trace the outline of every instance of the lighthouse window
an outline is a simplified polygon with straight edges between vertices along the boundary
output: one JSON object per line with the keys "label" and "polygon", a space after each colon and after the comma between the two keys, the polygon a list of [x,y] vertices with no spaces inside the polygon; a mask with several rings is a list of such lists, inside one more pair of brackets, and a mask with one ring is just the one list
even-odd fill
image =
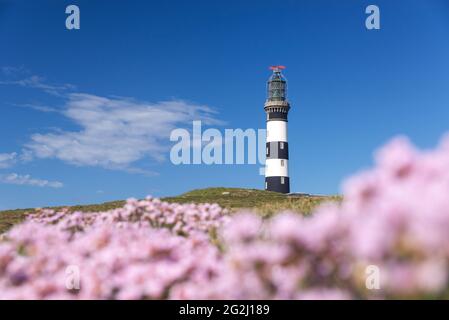
{"label": "lighthouse window", "polygon": [[283,168],[284,164],[284,160],[281,160],[281,165]]}
{"label": "lighthouse window", "polygon": [[265,183],[265,189],[269,188],[268,187],[268,185],[266,181]]}
{"label": "lighthouse window", "polygon": [[284,142],[280,142],[280,149],[284,149]]}
{"label": "lighthouse window", "polygon": [[281,184],[285,184],[285,178],[283,177],[281,177]]}
{"label": "lighthouse window", "polygon": [[269,148],[267,146],[266,150],[266,154],[268,157],[269,153]]}

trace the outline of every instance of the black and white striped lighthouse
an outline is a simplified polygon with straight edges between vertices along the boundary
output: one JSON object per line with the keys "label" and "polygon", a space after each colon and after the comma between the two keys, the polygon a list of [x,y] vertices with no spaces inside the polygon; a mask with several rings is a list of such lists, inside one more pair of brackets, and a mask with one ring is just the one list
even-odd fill
{"label": "black and white striped lighthouse", "polygon": [[287,83],[281,72],[286,67],[282,66],[274,66],[269,69],[273,70],[273,73],[268,81],[268,95],[264,109],[267,115],[267,125],[265,177],[265,190],[283,193],[290,193],[290,184],[288,170],[288,160],[287,119],[288,113],[290,106],[287,100]]}

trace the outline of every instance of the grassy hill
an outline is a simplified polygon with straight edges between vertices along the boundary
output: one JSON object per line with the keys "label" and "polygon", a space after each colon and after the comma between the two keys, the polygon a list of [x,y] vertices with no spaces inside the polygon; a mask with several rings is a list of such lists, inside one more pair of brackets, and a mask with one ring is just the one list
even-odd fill
{"label": "grassy hill", "polygon": [[[176,196],[163,198],[161,199],[168,202],[189,203],[217,203],[221,206],[230,209],[232,213],[240,209],[249,209],[257,212],[264,216],[269,216],[276,212],[284,210],[292,210],[304,214],[308,214],[319,204],[326,201],[339,201],[342,199],[338,196],[319,196],[302,194],[286,195],[262,190],[252,189],[230,188],[208,188],[195,190]],[[13,225],[23,220],[26,212],[32,211],[35,209],[20,209],[16,210],[0,211],[0,234],[8,229]],[[68,207],[73,211],[97,212],[122,207],[125,201],[114,201],[100,204],[73,206]],[[53,207],[53,209],[59,209],[64,207]]]}
{"label": "grassy hill", "polygon": [[276,212],[284,210],[292,210],[307,214],[311,212],[313,208],[324,201],[339,201],[342,199],[338,196],[321,196],[301,194],[289,195],[285,195],[268,191],[253,189],[227,188],[208,188],[195,190],[173,197],[164,198],[165,201],[172,202],[187,203],[192,202],[196,203],[213,202],[230,209],[234,211],[238,209],[249,209],[254,210],[264,216],[268,216]]}

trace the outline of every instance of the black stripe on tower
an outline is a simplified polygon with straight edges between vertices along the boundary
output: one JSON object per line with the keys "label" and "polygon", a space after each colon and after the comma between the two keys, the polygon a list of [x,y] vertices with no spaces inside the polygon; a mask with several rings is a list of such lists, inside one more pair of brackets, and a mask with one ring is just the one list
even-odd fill
{"label": "black stripe on tower", "polygon": [[271,191],[283,193],[290,193],[290,188],[289,177],[280,177],[274,176],[276,177],[266,177],[265,180],[266,186],[266,190]]}
{"label": "black stripe on tower", "polygon": [[285,112],[268,112],[267,122],[268,121],[279,120],[284,121],[288,121],[287,119],[287,115],[289,115]]}
{"label": "black stripe on tower", "polygon": [[266,145],[266,159],[289,159],[288,154],[288,143],[286,142],[267,142]]}

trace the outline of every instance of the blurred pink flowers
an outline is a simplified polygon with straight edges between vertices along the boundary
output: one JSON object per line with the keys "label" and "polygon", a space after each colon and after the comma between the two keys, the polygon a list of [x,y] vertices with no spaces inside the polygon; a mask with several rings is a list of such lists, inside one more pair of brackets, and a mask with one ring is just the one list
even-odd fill
{"label": "blurred pink flowers", "polygon": [[[405,138],[397,138],[377,153],[375,168],[349,179],[344,185],[344,201],[340,204],[324,204],[308,218],[295,213],[281,213],[266,221],[251,212],[232,215],[217,205],[169,204],[156,199],[129,200],[123,208],[99,213],[89,213],[43,210],[29,216],[29,220],[11,229],[0,243],[0,298],[39,299],[319,299],[384,298],[448,298],[449,292],[449,138],[434,151],[418,152]],[[79,266],[80,289],[66,289],[67,266]],[[370,265],[379,269],[379,288],[367,288],[367,269]]]}

